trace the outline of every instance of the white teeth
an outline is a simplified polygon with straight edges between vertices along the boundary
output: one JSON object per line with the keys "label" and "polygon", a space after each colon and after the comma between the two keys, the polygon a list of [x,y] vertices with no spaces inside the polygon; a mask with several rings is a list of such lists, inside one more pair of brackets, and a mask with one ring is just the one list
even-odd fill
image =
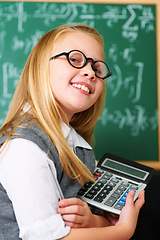
{"label": "white teeth", "polygon": [[89,93],[89,88],[83,85],[79,84],[71,84],[75,87],[81,89]]}

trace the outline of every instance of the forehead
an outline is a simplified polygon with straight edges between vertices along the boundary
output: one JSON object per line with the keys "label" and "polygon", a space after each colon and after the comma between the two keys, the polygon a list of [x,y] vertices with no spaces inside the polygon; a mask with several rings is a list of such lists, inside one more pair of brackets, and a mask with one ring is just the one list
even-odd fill
{"label": "forehead", "polygon": [[57,53],[73,50],[79,50],[83,52],[87,57],[91,57],[95,59],[104,59],[104,52],[103,48],[97,39],[96,39],[91,35],[90,34],[78,31],[74,32],[71,32],[63,34],[58,38],[54,44],[52,54],[59,54]]}

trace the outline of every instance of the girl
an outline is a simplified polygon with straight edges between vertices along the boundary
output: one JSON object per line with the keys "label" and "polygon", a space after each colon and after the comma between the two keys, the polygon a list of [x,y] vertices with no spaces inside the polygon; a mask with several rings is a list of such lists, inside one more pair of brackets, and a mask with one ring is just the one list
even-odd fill
{"label": "girl", "polygon": [[[30,240],[79,239],[124,239],[129,239],[133,234],[135,229],[139,211],[144,202],[144,191],[140,195],[135,205],[133,201],[134,191],[129,192],[126,203],[118,219],[106,213],[102,216],[92,214],[87,204],[76,197],[81,186],[88,181],[93,181],[92,173],[95,167],[95,159],[93,151],[90,145],[96,123],[104,105],[105,93],[105,79],[111,75],[108,67],[104,60],[103,40],[96,30],[86,25],[79,24],[74,26],[61,26],[45,34],[39,41],[30,54],[21,76],[10,107],[8,114],[0,131],[0,142],[1,146],[0,167],[0,239],[13,240],[21,239]],[[63,200],[59,201],[58,183],[61,188],[64,196]]]}

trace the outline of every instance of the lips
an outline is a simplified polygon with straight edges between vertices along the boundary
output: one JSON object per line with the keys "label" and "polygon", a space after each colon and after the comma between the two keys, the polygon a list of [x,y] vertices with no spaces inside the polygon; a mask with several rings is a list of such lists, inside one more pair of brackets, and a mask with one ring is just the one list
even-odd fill
{"label": "lips", "polygon": [[71,83],[72,86],[76,88],[80,89],[86,92],[87,93],[91,94],[92,90],[91,86],[85,83]]}

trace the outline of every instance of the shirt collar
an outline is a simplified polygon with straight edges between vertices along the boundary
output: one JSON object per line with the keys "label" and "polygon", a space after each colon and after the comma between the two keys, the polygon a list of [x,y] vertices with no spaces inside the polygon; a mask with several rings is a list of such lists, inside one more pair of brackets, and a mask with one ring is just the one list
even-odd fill
{"label": "shirt collar", "polygon": [[75,147],[80,147],[88,149],[92,149],[92,147],[76,132],[75,129],[70,126],[68,126],[63,122],[61,125],[61,127],[63,134],[69,145],[71,144],[69,143],[73,144],[73,149],[77,148]]}

